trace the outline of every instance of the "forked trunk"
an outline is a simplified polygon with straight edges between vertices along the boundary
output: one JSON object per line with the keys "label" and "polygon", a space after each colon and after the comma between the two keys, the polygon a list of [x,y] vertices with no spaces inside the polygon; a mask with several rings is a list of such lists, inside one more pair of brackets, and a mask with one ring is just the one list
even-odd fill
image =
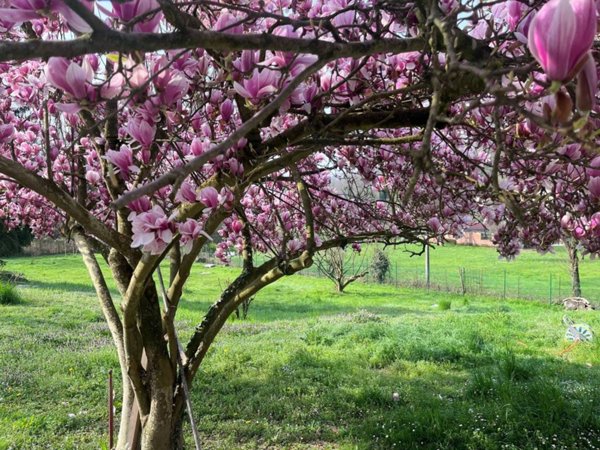
{"label": "forked trunk", "polygon": [[140,420],[137,407],[132,408],[123,403],[118,438],[115,450],[182,450],[184,445],[183,428],[184,414],[177,418],[173,416],[173,409],[172,396],[165,392],[161,399],[158,395],[152,403],[151,413],[145,418],[143,426]]}

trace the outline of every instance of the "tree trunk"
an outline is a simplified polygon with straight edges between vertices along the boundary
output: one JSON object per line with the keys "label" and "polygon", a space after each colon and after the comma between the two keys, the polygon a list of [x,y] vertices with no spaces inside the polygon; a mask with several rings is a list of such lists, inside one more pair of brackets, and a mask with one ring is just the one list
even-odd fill
{"label": "tree trunk", "polygon": [[[136,423],[132,420],[132,416],[138,417],[137,409],[135,406],[135,396],[126,373],[123,375],[123,383],[122,396],[123,394],[122,405],[120,415],[120,421],[117,440],[116,450],[137,450],[135,449],[129,449],[127,445],[130,442],[134,440],[139,443],[139,436],[141,428],[138,426],[136,431]],[[133,434],[137,434],[134,439]]]}
{"label": "tree trunk", "polygon": [[[142,374],[143,385],[136,389],[133,401],[129,402],[123,402],[122,414],[117,446],[117,450],[171,450],[175,448],[175,438],[171,432],[173,416],[173,402],[176,385],[176,369],[172,365],[166,346],[164,338],[165,333],[161,324],[157,293],[153,282],[149,281],[139,305],[137,325],[142,340],[143,348],[141,359],[136,365],[129,364],[122,372],[124,384],[130,386],[133,395],[133,385],[130,381],[136,372],[135,367],[139,367]],[[138,404],[140,394],[144,400],[146,407],[140,411]],[[129,393],[124,390],[124,400]],[[132,355],[128,355],[128,362],[131,357],[137,359]]]}
{"label": "tree trunk", "polygon": [[579,262],[578,253],[577,249],[576,244],[572,239],[567,238],[564,241],[569,257],[570,265],[570,270],[572,285],[572,296],[577,297],[581,297],[581,287],[579,269]]}

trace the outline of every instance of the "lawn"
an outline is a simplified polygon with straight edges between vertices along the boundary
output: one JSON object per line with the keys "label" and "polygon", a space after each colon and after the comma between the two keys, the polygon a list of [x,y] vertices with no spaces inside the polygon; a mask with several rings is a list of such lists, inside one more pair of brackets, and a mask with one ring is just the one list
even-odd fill
{"label": "lawn", "polygon": [[[352,284],[344,295],[337,294],[326,280],[313,277],[293,276],[258,293],[247,321],[231,320],[216,341],[193,387],[193,400],[204,449],[467,449],[600,448],[600,343],[580,344],[568,352],[561,320],[564,312],[557,306],[541,302],[458,295],[362,283]],[[19,304],[0,306],[0,449],[94,449],[106,447],[106,383],[108,370],[119,367],[108,332],[78,256],[9,259],[6,269],[24,273],[29,283],[18,288],[24,300]],[[185,339],[224,286],[237,275],[237,269],[196,266],[178,315],[180,334]],[[600,317],[596,311],[568,313],[574,319],[600,331]]]}
{"label": "lawn", "polygon": [[[461,286],[459,268],[465,268],[466,290],[474,294],[485,294],[502,297],[520,298],[529,298],[547,301],[557,301],[571,295],[571,280],[569,272],[568,256],[563,246],[555,246],[552,253],[541,254],[533,250],[523,250],[515,260],[500,259],[495,248],[478,247],[447,244],[432,248],[430,260],[431,274],[431,282],[434,287],[442,290],[458,292]],[[425,255],[416,255],[421,249],[416,246],[400,246],[386,249],[391,264],[389,278],[389,282],[395,285],[423,286],[425,277]],[[580,263],[580,271],[583,296],[600,306],[600,260],[586,257]],[[375,248],[367,246],[363,265],[367,266]],[[317,269],[314,265],[308,272],[316,275]]]}

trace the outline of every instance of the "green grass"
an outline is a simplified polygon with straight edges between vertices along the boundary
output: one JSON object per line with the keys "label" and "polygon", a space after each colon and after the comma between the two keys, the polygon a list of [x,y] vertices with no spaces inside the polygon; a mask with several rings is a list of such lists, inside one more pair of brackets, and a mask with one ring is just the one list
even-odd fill
{"label": "green grass", "polygon": [[[431,249],[431,282],[433,287],[440,290],[459,292],[461,287],[459,268],[464,267],[467,292],[474,294],[485,294],[500,297],[504,297],[506,279],[506,297],[557,301],[571,295],[568,255],[562,246],[554,247],[553,253],[541,254],[533,250],[524,250],[513,260],[500,259],[496,250],[492,248],[448,244]],[[391,265],[388,281],[392,284],[403,286],[424,286],[425,274],[425,255],[415,255],[411,253],[421,251],[417,246],[402,246],[386,249]],[[600,306],[600,260],[587,257],[579,263],[583,296]],[[365,266],[372,257],[373,248],[365,246]],[[316,274],[317,267],[309,268],[309,273]],[[370,274],[367,279],[372,282]]]}
{"label": "green grass", "polygon": [[0,305],[9,305],[18,303],[22,300],[14,285],[9,283],[5,283],[0,280]]}
{"label": "green grass", "polygon": [[[561,308],[541,302],[455,295],[359,283],[350,285],[346,294],[337,294],[327,280],[295,275],[260,292],[251,307],[248,321],[230,321],[215,343],[193,387],[193,400],[204,449],[409,449],[416,448],[467,449],[600,448],[600,343],[582,344],[562,355],[569,344],[565,342]],[[76,256],[10,259],[5,269],[24,273],[30,283],[17,288],[24,301],[0,307],[0,449],[97,449],[106,444],[106,383],[108,369],[118,370],[117,358],[82,264]],[[185,340],[223,287],[236,276],[237,270],[228,268],[207,269],[197,265],[184,295],[176,326]],[[600,331],[600,317],[596,311],[569,313],[572,318]],[[444,301],[452,303],[450,311],[436,307]]]}

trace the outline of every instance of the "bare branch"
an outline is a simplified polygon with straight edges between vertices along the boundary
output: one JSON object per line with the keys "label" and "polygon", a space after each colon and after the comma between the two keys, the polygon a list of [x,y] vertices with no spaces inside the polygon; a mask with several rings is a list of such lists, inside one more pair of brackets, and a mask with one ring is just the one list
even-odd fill
{"label": "bare branch", "polygon": [[107,30],[64,41],[49,41],[35,40],[23,42],[0,41],[0,62],[11,61],[19,61],[40,58],[46,59],[53,56],[74,57],[92,53],[103,53],[114,52],[129,53],[138,51],[149,52],[164,50],[200,48],[227,52],[245,50],[267,50],[311,54],[326,58],[358,57],[380,53],[402,53],[421,50],[425,47],[421,38],[397,39],[380,39],[363,42],[333,42],[317,39],[288,38],[269,34],[244,34],[236,35],[219,32],[187,29],[185,33],[178,32],[168,33],[127,33],[114,30]]}

